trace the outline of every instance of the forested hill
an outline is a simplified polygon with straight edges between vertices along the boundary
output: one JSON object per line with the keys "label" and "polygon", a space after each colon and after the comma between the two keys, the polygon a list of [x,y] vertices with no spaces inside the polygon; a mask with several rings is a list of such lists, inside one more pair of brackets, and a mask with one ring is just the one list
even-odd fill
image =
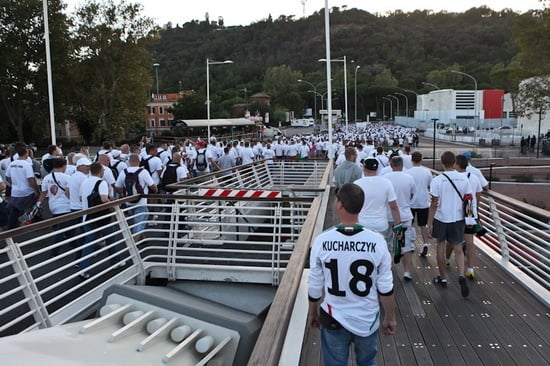
{"label": "forested hill", "polygon": [[[401,88],[419,90],[430,75],[444,74],[452,67],[475,75],[481,88],[506,87],[490,76],[496,65],[508,65],[519,51],[513,40],[512,33],[515,22],[521,15],[510,10],[497,12],[485,7],[471,9],[463,13],[436,13],[429,11],[417,11],[409,13],[398,11],[385,16],[378,16],[356,9],[341,11],[334,7],[330,16],[332,58],[347,56],[348,72],[352,75],[354,67],[350,60],[361,66],[361,77],[357,82],[364,87],[372,87],[385,78],[394,79]],[[323,10],[307,18],[298,20],[282,16],[276,20],[268,19],[243,27],[225,27],[214,22],[196,21],[177,26],[167,25],[160,33],[160,38],[152,47],[155,62],[160,62],[159,77],[163,92],[176,91],[180,85],[185,89],[199,89],[205,85],[205,61],[207,57],[218,61],[229,59],[235,62],[223,72],[223,80],[217,80],[219,89],[233,89],[244,86],[254,92],[262,90],[267,69],[287,65],[294,71],[301,72],[304,79],[321,80],[324,72],[323,65],[317,61],[325,56]],[[457,81],[468,87],[470,81],[461,79]],[[335,65],[334,70],[342,66]]]}

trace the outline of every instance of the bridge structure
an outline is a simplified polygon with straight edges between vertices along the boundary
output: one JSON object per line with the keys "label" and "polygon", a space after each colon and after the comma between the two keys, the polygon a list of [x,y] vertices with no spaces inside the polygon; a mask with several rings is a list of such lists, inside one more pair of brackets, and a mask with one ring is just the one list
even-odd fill
{"label": "bridge structure", "polygon": [[[307,260],[310,244],[316,235],[336,222],[332,212],[334,195],[331,189],[332,165],[325,161],[268,163],[260,161],[231,170],[214,173],[172,186],[173,195],[149,195],[147,227],[142,236],[132,236],[133,218],[124,204],[130,197],[84,211],[0,233],[0,350],[5,360],[20,361],[20,346],[38,357],[54,357],[55,349],[40,332],[59,337],[56,328],[70,329],[59,345],[65,360],[81,363],[115,360],[120,364],[161,363],[245,365],[321,365],[319,331],[307,327]],[[475,240],[477,258],[476,277],[470,284],[470,296],[462,299],[456,281],[456,271],[450,268],[450,285],[445,289],[435,287],[430,281],[436,274],[435,249],[431,248],[427,257],[414,257],[413,281],[404,282],[399,264],[394,267],[394,283],[398,308],[398,332],[393,336],[379,336],[378,363],[388,365],[438,365],[444,362],[473,365],[545,365],[550,358],[550,226],[550,212],[490,191],[482,195],[479,211],[488,234]],[[110,223],[97,229],[97,239],[87,243],[79,221],[81,215],[109,208]],[[65,220],[76,222],[66,228],[63,240],[54,243],[51,225]],[[87,245],[95,248],[88,256],[93,264],[87,269],[79,267],[81,249]],[[150,308],[143,299],[161,299],[158,308]],[[92,276],[83,280],[79,275],[86,269]]]}

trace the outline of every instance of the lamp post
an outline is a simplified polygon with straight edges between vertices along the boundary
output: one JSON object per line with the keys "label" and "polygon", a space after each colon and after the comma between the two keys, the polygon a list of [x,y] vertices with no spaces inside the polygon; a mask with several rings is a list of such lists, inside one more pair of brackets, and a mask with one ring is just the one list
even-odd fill
{"label": "lamp post", "polygon": [[434,118],[432,119],[433,123],[433,145],[432,154],[433,156],[432,169],[436,170],[435,169],[435,162],[436,158],[435,154],[436,142],[436,124],[438,120],[437,118]]}
{"label": "lamp post", "polygon": [[317,109],[316,104],[317,96],[321,94],[317,92],[317,88],[322,84],[326,82],[327,81],[322,81],[316,84],[314,84],[308,81],[301,79],[296,80],[300,83],[305,83],[309,85],[313,88],[314,98],[314,118],[316,122],[317,120]]}
{"label": "lamp post", "polygon": [[210,119],[210,93],[209,72],[209,66],[212,65],[227,64],[231,64],[234,62],[230,60],[220,61],[215,61],[209,60],[207,57],[206,62],[206,70],[207,92],[207,102],[206,100],[207,108],[208,140],[209,143],[210,141],[211,136]]}
{"label": "lamp post", "polygon": [[156,84],[156,93],[157,97],[156,97],[157,99],[159,94],[159,90],[158,73],[159,63],[154,63],[153,66],[155,68]]}
{"label": "lamp post", "polygon": [[[346,132],[348,132],[348,104],[347,83],[347,65],[346,56],[342,56],[344,57],[334,59],[330,59],[330,62],[343,62],[344,66],[344,82],[345,102],[345,118]],[[327,61],[326,57],[325,59],[320,59],[317,61],[321,62],[325,62]]]}
{"label": "lamp post", "polygon": [[406,106],[405,117],[408,117],[408,109],[409,111],[408,102],[408,97],[404,94],[397,92],[396,92],[393,94],[399,95],[404,97],[405,99]]}
{"label": "lamp post", "polygon": [[354,73],[354,91],[355,95],[354,100],[354,114],[355,122],[356,124],[358,120],[357,117],[357,72],[360,67],[361,67],[360,65],[356,65]]}
{"label": "lamp post", "polygon": [[[396,96],[389,94],[386,96],[392,98],[396,100],[396,116],[399,116],[399,111],[400,107],[399,104],[399,100]],[[395,117],[394,120],[395,122]]]}
{"label": "lamp post", "polygon": [[437,90],[441,89],[438,86],[432,83],[426,82],[421,82],[421,84],[428,86],[430,86],[435,89]]}
{"label": "lamp post", "polygon": [[479,122],[477,96],[477,80],[471,75],[464,72],[459,71],[455,70],[451,70],[452,73],[454,73],[466,76],[473,80],[475,92],[474,93],[474,122],[475,120],[477,126],[477,130],[479,130]]}
{"label": "lamp post", "polygon": [[55,117],[53,91],[52,68],[51,64],[50,41],[49,32],[48,9],[48,5],[47,0],[43,0],[44,33],[45,44],[46,60],[47,71],[48,93],[49,109],[50,125],[51,141],[52,145],[56,145]]}
{"label": "lamp post", "polygon": [[393,113],[393,108],[392,99],[390,99],[386,97],[382,97],[382,99],[389,101],[390,105],[390,120],[391,120]]}
{"label": "lamp post", "polygon": [[[411,93],[415,95],[416,97],[415,108],[415,112],[417,108],[419,94],[417,92],[407,89],[403,89],[404,92]],[[413,116],[414,118],[414,114],[413,112]]]}

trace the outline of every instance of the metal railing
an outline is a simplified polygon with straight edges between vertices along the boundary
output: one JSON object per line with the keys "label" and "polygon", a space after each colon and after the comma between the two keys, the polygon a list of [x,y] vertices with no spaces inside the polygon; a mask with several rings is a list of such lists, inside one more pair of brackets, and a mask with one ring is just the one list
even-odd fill
{"label": "metal railing", "polygon": [[[320,162],[300,163],[301,174],[296,174],[293,179],[302,190],[296,195],[291,188],[283,193],[279,199],[197,196],[197,185],[203,188],[210,184],[218,187],[227,181],[223,171],[197,178],[194,185],[183,185],[179,190],[186,195],[150,195],[148,207],[150,212],[145,219],[146,229],[139,236],[132,233],[134,219],[143,214],[133,215],[123,204],[132,198],[124,199],[10,231],[1,233],[0,262],[0,336],[33,330],[82,319],[92,314],[104,290],[114,284],[144,284],[147,276],[164,278],[172,280],[185,278],[204,279],[206,272],[210,280],[227,280],[279,284],[307,216],[311,212],[312,198],[320,188],[312,186],[309,193],[304,188],[322,166]],[[269,165],[263,161],[235,169],[229,184],[240,191],[273,189],[273,176],[271,168],[292,171],[288,163]],[[109,219],[96,229],[84,232],[82,224],[82,215],[108,209],[110,213],[95,220]],[[62,228],[51,230],[54,223]],[[89,278],[81,278],[86,273],[92,274]],[[92,262],[84,269],[85,260]],[[82,254],[87,247],[88,254]]]}
{"label": "metal railing", "polygon": [[550,212],[522,202],[492,191],[483,194],[481,202],[477,204],[483,227],[488,231],[485,235],[476,240],[477,246],[493,258],[503,269],[517,278],[537,297],[550,306]]}

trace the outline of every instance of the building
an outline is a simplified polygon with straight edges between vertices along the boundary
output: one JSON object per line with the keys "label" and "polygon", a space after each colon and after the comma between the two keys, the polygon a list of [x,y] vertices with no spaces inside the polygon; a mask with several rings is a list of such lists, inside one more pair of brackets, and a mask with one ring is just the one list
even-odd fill
{"label": "building", "polygon": [[170,111],[174,104],[176,104],[180,98],[184,95],[184,91],[179,93],[170,93],[152,94],[151,100],[146,107],[146,132],[147,136],[157,136],[166,131],[170,131],[173,124],[174,118],[173,114]]}

